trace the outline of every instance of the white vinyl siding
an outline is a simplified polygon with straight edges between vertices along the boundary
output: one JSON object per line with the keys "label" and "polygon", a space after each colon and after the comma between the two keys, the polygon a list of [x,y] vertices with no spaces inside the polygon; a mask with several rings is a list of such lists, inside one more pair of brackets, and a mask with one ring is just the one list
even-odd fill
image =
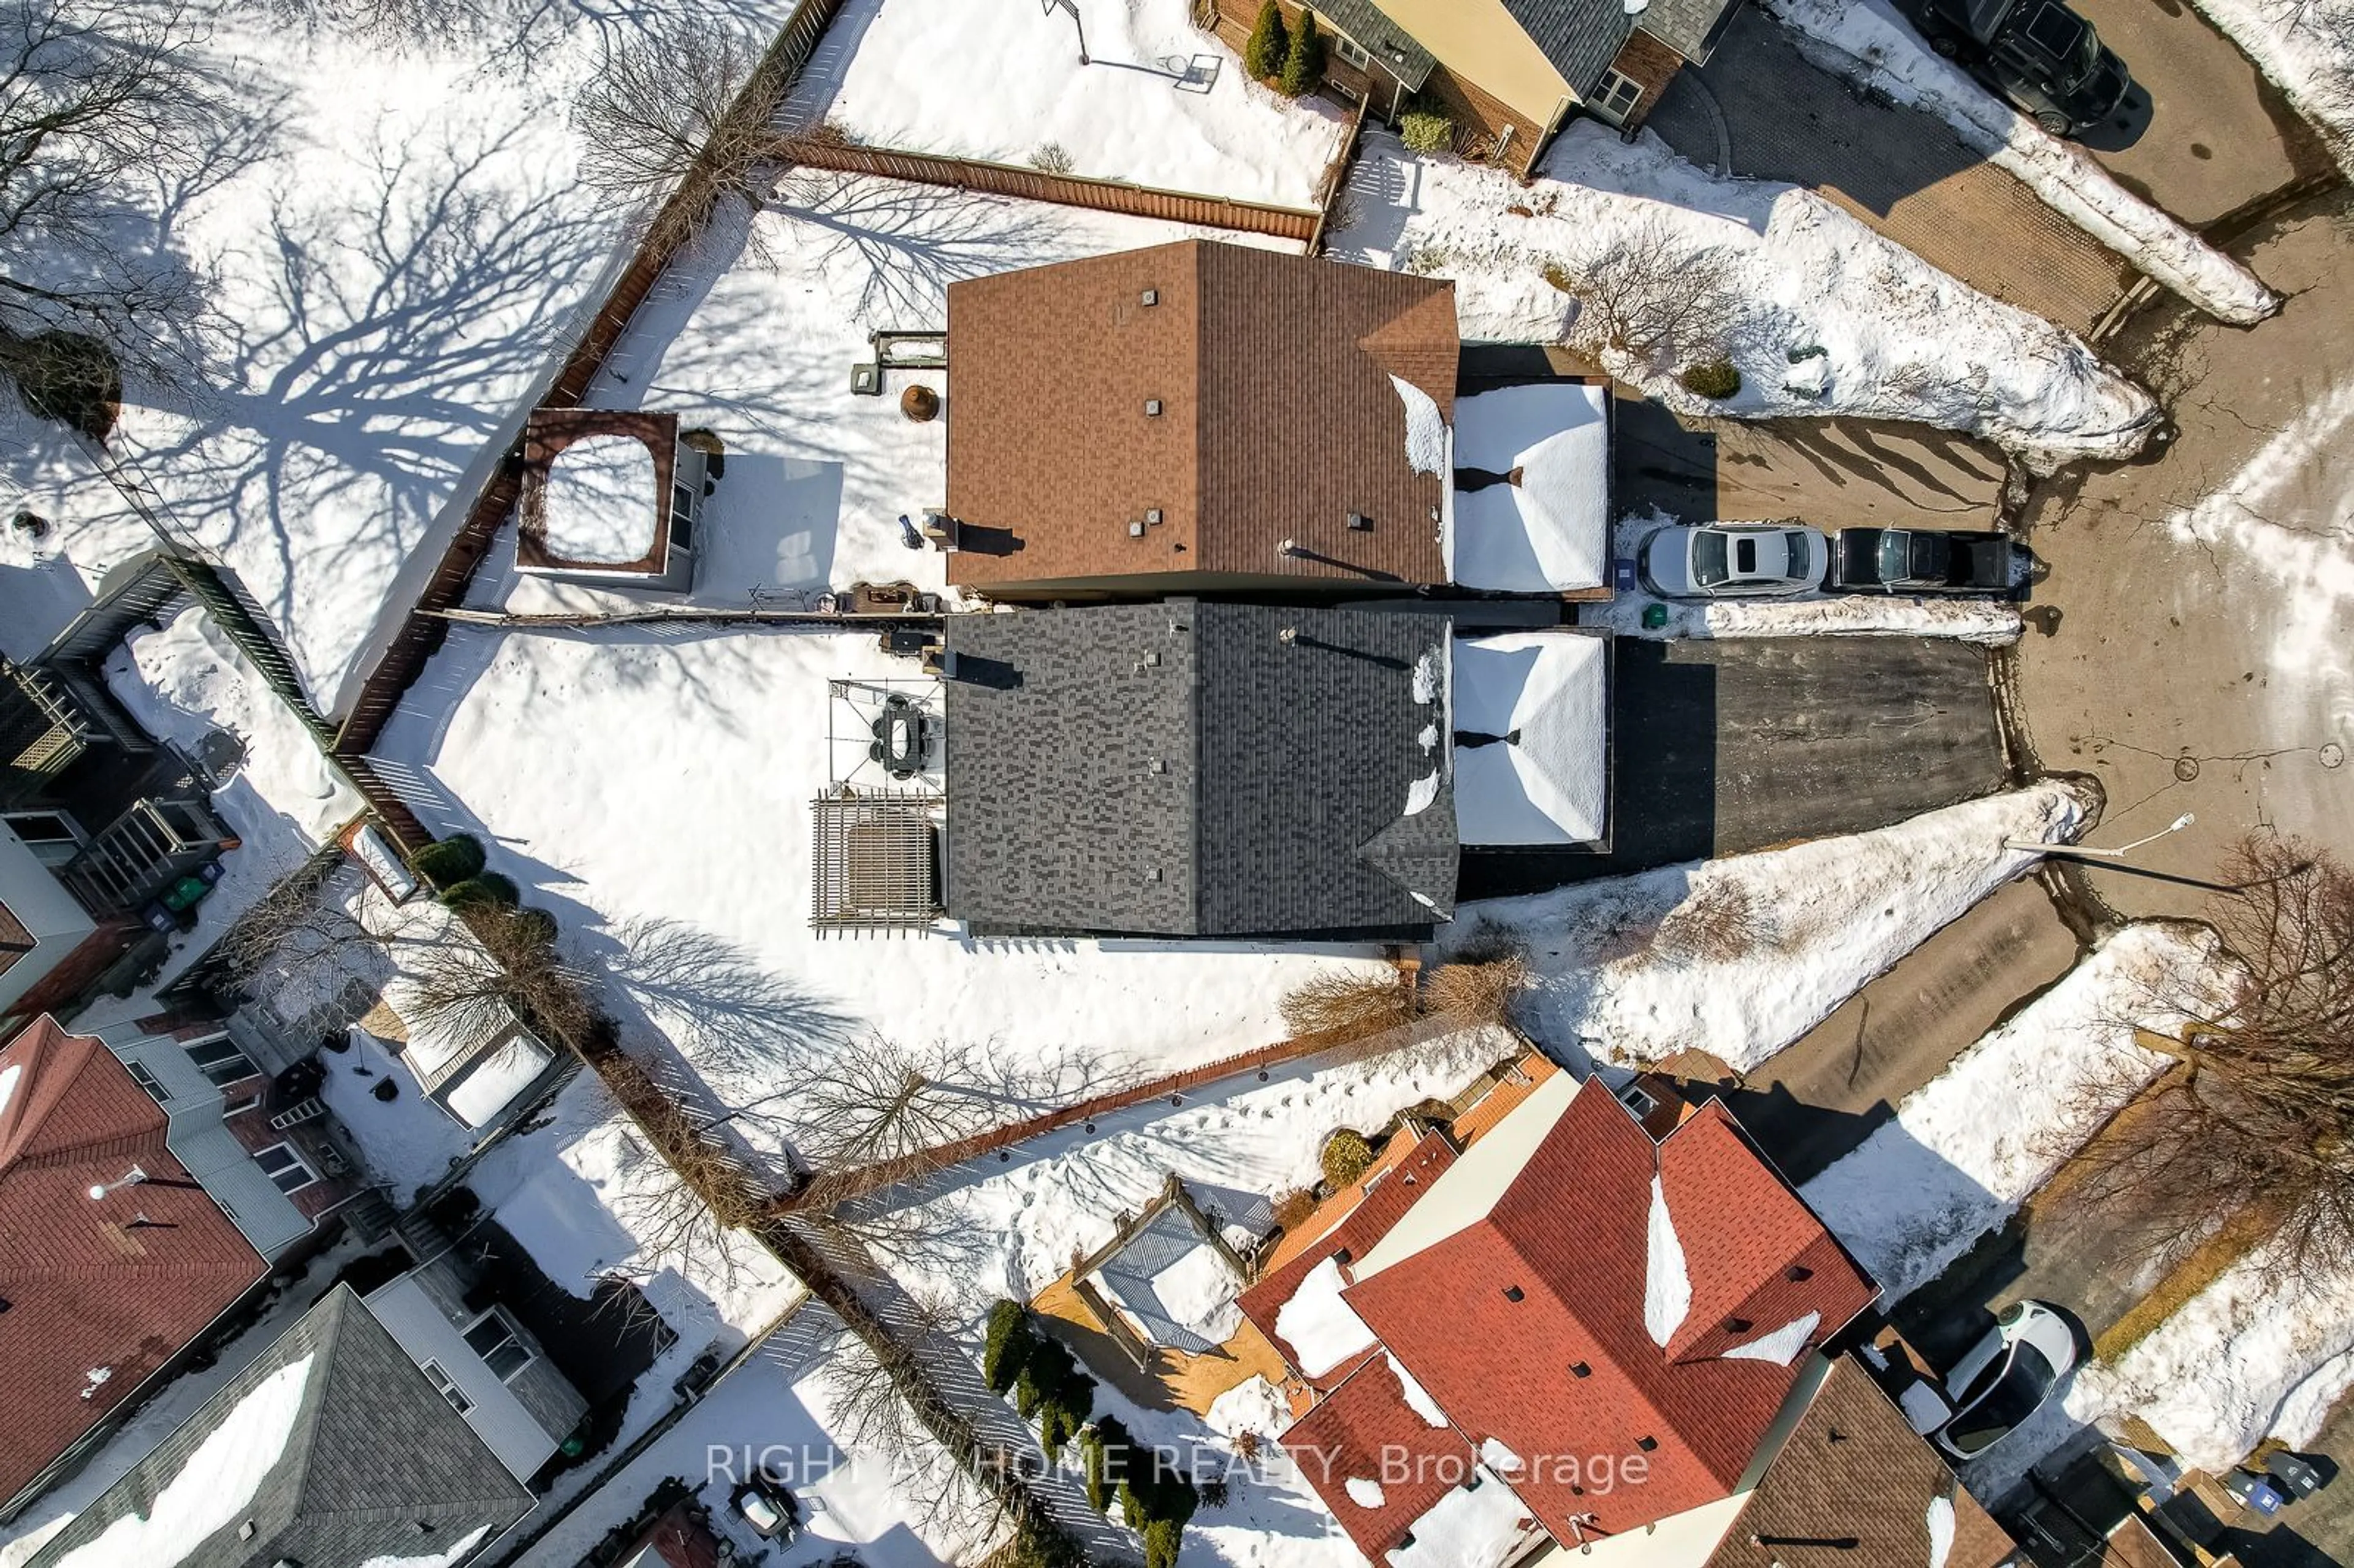
{"label": "white vinyl siding", "polygon": [[470,1403],[463,1418],[510,1472],[527,1480],[556,1450],[564,1434],[546,1432],[517,1397],[470,1346],[461,1325],[451,1322],[428,1290],[412,1274],[392,1281],[365,1298],[369,1309],[419,1366],[430,1361]]}

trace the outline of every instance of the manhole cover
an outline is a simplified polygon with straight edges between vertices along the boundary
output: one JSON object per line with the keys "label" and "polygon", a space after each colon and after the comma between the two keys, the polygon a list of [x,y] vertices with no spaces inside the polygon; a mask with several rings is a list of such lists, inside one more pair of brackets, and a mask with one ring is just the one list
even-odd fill
{"label": "manhole cover", "polygon": [[2319,758],[2324,768],[2334,769],[2339,768],[2345,759],[2345,749],[2338,742],[2327,743],[2320,748]]}
{"label": "manhole cover", "polygon": [[2177,779],[2186,783],[2195,780],[2200,773],[2200,764],[2196,758],[2186,755],[2177,758],[2173,765],[2172,771]]}

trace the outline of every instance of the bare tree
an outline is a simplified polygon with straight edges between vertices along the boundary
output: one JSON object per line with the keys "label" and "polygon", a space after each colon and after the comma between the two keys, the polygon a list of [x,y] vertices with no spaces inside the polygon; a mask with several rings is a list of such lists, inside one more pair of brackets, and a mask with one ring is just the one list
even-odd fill
{"label": "bare tree", "polygon": [[2293,839],[2253,834],[2225,858],[2221,878],[2233,889],[2214,898],[2209,916],[2238,969],[2220,994],[2194,975],[2172,973],[2151,981],[2152,1001],[2190,1014],[2179,1038],[2139,1028],[2135,1040],[2176,1063],[2080,1155],[2085,1193],[2122,1204],[2157,1242],[2195,1241],[2231,1224],[2258,1237],[2266,1234],[2295,1267],[2341,1257],[2354,1245],[2354,875],[2330,853]]}
{"label": "bare tree", "polygon": [[34,412],[68,422],[97,440],[111,429],[127,372],[170,384],[192,380],[206,360],[210,323],[201,279],[159,236],[163,207],[217,176],[237,122],[221,90],[189,61],[201,28],[182,6],[134,5],[125,0],[0,0],[0,364]]}
{"label": "bare tree", "polygon": [[702,234],[717,212],[720,198],[732,194],[757,210],[768,198],[780,140],[769,123],[772,103],[748,90],[758,62],[758,54],[731,29],[672,16],[655,21],[607,48],[601,68],[575,101],[572,124],[584,147],[582,183],[616,201],[651,212],[696,175],[709,183],[706,188],[689,192],[673,215],[687,227],[682,239]]}
{"label": "bare tree", "polygon": [[394,1005],[412,1025],[468,1042],[484,1039],[516,1017],[568,1043],[585,1039],[600,1022],[586,978],[565,959],[553,941],[552,922],[535,911],[491,906],[468,910],[463,921],[473,940],[440,940],[408,947],[402,956],[402,974]]}
{"label": "bare tree", "polygon": [[1713,247],[1697,250],[1662,218],[1649,217],[1625,230],[1601,230],[1546,275],[1579,301],[1568,338],[1572,345],[1589,355],[1624,354],[1655,373],[1724,355],[1740,320],[1739,296],[1722,255]]}

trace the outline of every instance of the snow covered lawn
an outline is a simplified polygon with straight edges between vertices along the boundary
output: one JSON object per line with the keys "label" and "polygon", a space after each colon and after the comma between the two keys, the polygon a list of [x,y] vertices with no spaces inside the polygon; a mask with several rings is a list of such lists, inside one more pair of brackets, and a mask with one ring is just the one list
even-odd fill
{"label": "snow covered lawn", "polygon": [[1112,1240],[1118,1213],[1141,1212],[1172,1173],[1185,1181],[1196,1202],[1222,1216],[1230,1241],[1245,1245],[1272,1228],[1274,1199],[1316,1183],[1322,1140],[1342,1126],[1371,1135],[1424,1098],[1453,1097],[1488,1066],[1519,1054],[1512,1042],[1499,1033],[1450,1034],[1369,1061],[1340,1065],[1312,1059],[1271,1070],[1266,1084],[1254,1074],[1186,1095],[1179,1107],[1161,1099],[1101,1118],[1093,1127],[1046,1135],[1018,1146],[1009,1162],[984,1161],[945,1172],[929,1181],[881,1195],[872,1207],[908,1217],[896,1230],[928,1239],[893,1262],[903,1284],[943,1296],[978,1320],[991,1300],[1008,1296],[1026,1300],[1068,1267],[1074,1255],[1092,1252]]}
{"label": "snow covered lawn", "polygon": [[[587,397],[589,406],[673,411],[685,429],[708,429],[725,444],[725,471],[702,508],[695,586],[687,601],[715,607],[801,605],[830,588],[906,579],[930,592],[945,588],[946,556],[904,548],[898,517],[945,503],[947,430],[957,416],[952,397],[940,418],[919,424],[900,413],[899,394],[911,384],[947,391],[941,371],[888,370],[883,397],[851,392],[851,366],[875,358],[870,332],[943,330],[947,284],[959,279],[1202,236],[1280,248],[1286,241],[854,175],[801,170],[785,179],[776,202],[755,218],[739,209],[671,270],[633,320]],[[514,576],[512,524],[472,588],[470,603],[525,611],[640,609],[676,596],[620,594]]]}
{"label": "snow covered lawn", "polygon": [[2306,119],[2315,124],[2342,169],[2354,175],[2354,0],[2195,0],[2198,11],[2233,41]]}
{"label": "snow covered lawn", "polygon": [[828,119],[864,144],[1026,164],[1051,147],[1067,154],[1069,173],[1170,189],[1298,207],[1314,207],[1319,184],[1345,132],[1346,111],[1319,97],[1292,101],[1247,79],[1239,58],[1188,19],[1189,0],[1139,0],[1081,5],[1090,65],[1081,66],[1071,15],[1024,0],[961,0],[945,6],[921,0],[850,0],[788,107],[795,124]]}
{"label": "snow covered lawn", "polygon": [[2079,1420],[2134,1414],[2145,1419],[2190,1463],[2217,1474],[2238,1462],[2268,1435],[2298,1448],[2313,1439],[2335,1402],[2354,1385],[2354,1262],[2340,1259],[2296,1270],[2275,1247],[2261,1247],[2242,1259],[2113,1364],[2095,1362],[2080,1373],[2068,1404]]}
{"label": "snow covered lawn", "polygon": [[2200,310],[2233,324],[2249,325],[2273,313],[2280,302],[2254,275],[2148,201],[2126,189],[2083,148],[2056,138],[1986,90],[1960,68],[1938,58],[1887,0],[1770,0],[1767,8],[1791,27],[1806,54],[1819,66],[1945,120],[1970,145],[2018,177],[2056,211]]}
{"label": "snow covered lawn", "polygon": [[915,1047],[943,1040],[1034,1063],[1087,1060],[1098,1082],[1135,1070],[1171,1071],[1285,1037],[1278,1000],[1309,975],[1338,966],[1371,967],[1371,949],[1052,939],[977,941],[949,934],[821,938],[811,927],[811,801],[829,782],[830,679],[922,681],[917,662],[880,652],[875,633],[609,629],[582,634],[503,634],[459,627],[378,748],[430,828],[479,830],[494,867],[517,879],[525,901],[556,914],[576,949],[617,977],[607,1001],[640,1044],[667,1037],[727,1105],[770,1098],[806,1065],[877,1036]]}
{"label": "snow covered lawn", "polygon": [[1462,334],[1469,340],[1555,343],[1568,335],[1578,302],[1545,278],[1548,266],[1575,270],[1604,252],[1664,251],[1648,266],[1716,269],[1725,281],[1734,322],[1724,347],[1743,377],[1742,390],[1724,401],[1702,399],[1626,353],[1607,353],[1605,369],[1682,413],[1761,418],[1838,413],[1924,422],[1990,439],[2044,470],[2081,457],[2126,457],[2140,448],[2158,418],[2152,399],[2104,367],[2079,339],[2041,319],[1994,300],[1944,273],[1808,190],[1767,182],[1718,179],[1677,156],[1649,132],[1628,145],[1590,121],[1566,128],[1532,185],[1447,158],[1415,159],[1387,134],[1369,133],[1351,181],[1355,220],[1330,236],[1330,250],[1346,260],[1456,279]]}
{"label": "snow covered lawn", "polygon": [[1567,887],[1549,894],[1464,906],[1452,930],[1469,936],[1483,920],[1524,937],[1539,982],[1526,1014],[1532,1031],[1558,1054],[1584,1050],[1612,1062],[1656,1061],[1686,1047],[1702,1048],[1739,1072],[1753,1069],[1821,1020],[1850,994],[1999,885],[2032,867],[2035,855],[2005,848],[2003,839],[2068,842],[2081,830],[2089,803],[2072,784],[2050,781],[1919,816],[1888,829]]}
{"label": "snow covered lawn", "polygon": [[1894,1118],[1807,1185],[1802,1194],[1882,1287],[1891,1304],[1937,1276],[2043,1185],[2097,1128],[2164,1068],[2168,1058],[2134,1044],[2136,1026],[2171,1034],[2185,1022],[2173,986],[2211,984],[2220,977],[2214,943],[2203,927],[2145,923],[2125,928],[2017,1016],[1966,1050],[1940,1076],[1905,1097]]}
{"label": "snow covered lawn", "polygon": [[[209,31],[195,52],[251,112],[224,183],[170,211],[164,242],[216,278],[211,296],[224,323],[217,365],[207,390],[177,397],[134,387],[112,448],[174,529],[221,555],[279,627],[319,706],[340,707],[386,616],[398,613],[505,443],[503,437],[620,257],[625,213],[582,184],[567,104],[611,45],[626,45],[640,20],[595,8],[505,0],[455,9],[448,31],[400,44],[322,24],[284,25],[270,6],[201,0],[190,11]],[[117,503],[80,502],[74,530],[48,543],[89,582],[150,539],[146,528]],[[762,45],[782,12],[758,0],[713,0],[699,15]],[[5,474],[15,485],[50,483],[57,467],[37,452],[8,454]]]}

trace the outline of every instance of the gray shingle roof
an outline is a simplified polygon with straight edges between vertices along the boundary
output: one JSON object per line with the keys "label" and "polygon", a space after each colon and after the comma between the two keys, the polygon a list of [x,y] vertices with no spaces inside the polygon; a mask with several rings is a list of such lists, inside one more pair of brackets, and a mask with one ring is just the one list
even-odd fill
{"label": "gray shingle roof", "polygon": [[532,1507],[532,1499],[347,1287],[338,1287],[143,1460],[106,1491],[37,1553],[27,1568],[57,1568],[122,1518],[153,1516],[157,1497],[265,1380],[310,1358],[299,1412],[282,1451],[235,1518],[198,1542],[157,1543],[180,1551],[172,1568],[263,1568],[284,1560],[310,1568],[354,1568],[374,1557],[429,1557],[448,1553],[477,1531],[484,1546]]}
{"label": "gray shingle roof", "polygon": [[[947,909],[976,927],[1186,936],[1423,932],[1452,913],[1458,857],[1451,778],[1446,776],[1445,620],[1426,615],[1172,602],[950,618],[946,637],[958,662],[947,692]],[[1422,810],[1405,809],[1418,781],[1429,791]]]}
{"label": "gray shingle roof", "polygon": [[1312,8],[1379,60],[1383,68],[1409,91],[1421,90],[1435,62],[1429,51],[1371,0],[1317,0]]}
{"label": "gray shingle roof", "polygon": [[1505,8],[1581,98],[1590,98],[1605,72],[1633,31],[1637,18],[1628,15],[1621,0],[1501,0]]}
{"label": "gray shingle roof", "polygon": [[1640,30],[1666,44],[1687,62],[1704,63],[1712,53],[1725,23],[1737,5],[1737,0],[1650,0],[1635,19]]}

